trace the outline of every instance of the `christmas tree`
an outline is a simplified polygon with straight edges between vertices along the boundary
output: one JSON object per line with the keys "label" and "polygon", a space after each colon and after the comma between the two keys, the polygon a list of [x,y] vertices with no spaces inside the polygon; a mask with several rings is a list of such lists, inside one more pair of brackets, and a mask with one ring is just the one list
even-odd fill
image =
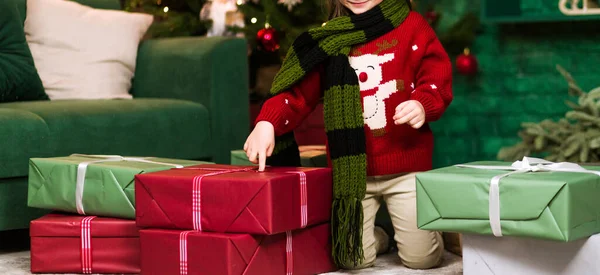
{"label": "christmas tree", "polygon": [[206,0],[124,0],[124,6],[126,11],[135,12],[141,12],[154,15],[155,21],[148,31],[147,37],[167,37],[190,36],[204,35],[211,22],[204,22],[199,20],[199,14]]}
{"label": "christmas tree", "polygon": [[[326,9],[324,0],[244,0],[247,1],[237,7],[243,13],[246,20],[246,26],[243,31],[252,48],[268,52],[274,52],[281,58],[285,55],[296,37],[305,31],[311,28],[321,26],[327,19]],[[264,33],[265,29],[271,29],[270,35],[266,37],[262,36],[257,40],[257,36]]]}
{"label": "christmas tree", "polygon": [[581,89],[571,75],[561,67],[556,67],[568,83],[568,91],[570,95],[579,97],[577,102],[567,101],[567,105],[573,109],[566,113],[565,117],[556,122],[551,120],[545,120],[539,123],[522,123],[523,130],[518,135],[523,139],[520,143],[501,149],[498,155],[499,160],[514,161],[527,156],[539,156],[551,161],[563,162],[563,161],[583,163],[600,161],[600,87],[594,89],[587,93]]}
{"label": "christmas tree", "polygon": [[308,29],[320,26],[327,21],[326,9],[324,0],[241,0],[238,10],[245,16],[245,27],[240,30],[248,41],[251,52],[249,61],[250,65],[250,85],[252,89],[252,95],[260,99],[267,96],[273,79],[278,70],[285,55],[296,37]]}

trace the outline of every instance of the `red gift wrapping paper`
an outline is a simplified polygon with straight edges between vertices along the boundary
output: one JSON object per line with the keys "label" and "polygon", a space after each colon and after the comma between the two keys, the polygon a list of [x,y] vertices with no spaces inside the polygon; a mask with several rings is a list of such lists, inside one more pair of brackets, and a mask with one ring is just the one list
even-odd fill
{"label": "red gift wrapping paper", "polygon": [[243,233],[267,235],[277,234],[329,221],[331,213],[332,193],[332,176],[330,168],[291,168],[269,167],[263,172],[258,172],[255,167],[223,165],[200,165],[138,175],[135,179],[136,205],[136,220],[139,227],[204,231],[227,233]]}
{"label": "red gift wrapping paper", "polygon": [[54,214],[50,214],[30,222],[31,250],[31,273],[63,273],[104,274],[140,274],[140,249],[139,232],[136,226],[135,221],[100,217]]}
{"label": "red gift wrapping paper", "polygon": [[175,275],[300,275],[311,275],[333,271],[337,269],[332,261],[331,255],[330,232],[329,223],[308,228],[274,235],[259,235],[170,230],[158,229],[140,230],[142,275],[162,275],[166,274]]}

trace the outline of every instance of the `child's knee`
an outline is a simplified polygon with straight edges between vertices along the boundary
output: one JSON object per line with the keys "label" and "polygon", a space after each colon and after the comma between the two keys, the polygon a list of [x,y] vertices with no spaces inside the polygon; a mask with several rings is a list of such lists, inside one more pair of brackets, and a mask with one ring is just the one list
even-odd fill
{"label": "child's knee", "polygon": [[403,264],[407,267],[411,269],[429,269],[438,267],[442,263],[443,257],[443,247],[438,247],[430,253],[418,255],[419,254],[407,255],[399,255]]}

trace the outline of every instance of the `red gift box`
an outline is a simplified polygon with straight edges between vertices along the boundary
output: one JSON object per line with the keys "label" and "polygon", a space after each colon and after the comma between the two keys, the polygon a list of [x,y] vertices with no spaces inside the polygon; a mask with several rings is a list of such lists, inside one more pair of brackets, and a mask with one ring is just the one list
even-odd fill
{"label": "red gift box", "polygon": [[142,275],[156,274],[161,275],[167,274],[176,275],[271,275],[311,275],[333,271],[337,269],[331,259],[330,230],[329,223],[305,229],[273,235],[259,235],[203,232],[149,229],[140,231]]}
{"label": "red gift box", "polygon": [[150,228],[177,229],[218,232],[272,235],[317,224],[329,222],[332,202],[332,176],[330,168],[292,168],[270,167],[264,172],[257,172],[256,167],[251,167],[224,165],[200,165],[183,168],[137,175],[135,179],[136,209],[136,220],[139,227]]}
{"label": "red gift box", "polygon": [[31,221],[30,227],[31,245],[31,273],[82,273],[87,274],[96,273],[113,274],[117,273],[124,274],[140,274],[139,256],[140,251],[139,232],[134,221],[130,220],[84,216],[50,214],[35,220]]}

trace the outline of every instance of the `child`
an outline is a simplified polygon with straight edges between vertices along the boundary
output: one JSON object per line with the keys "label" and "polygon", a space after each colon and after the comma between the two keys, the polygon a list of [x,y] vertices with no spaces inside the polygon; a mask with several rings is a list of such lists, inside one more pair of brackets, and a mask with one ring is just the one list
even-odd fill
{"label": "child", "polygon": [[328,154],[333,171],[334,197],[331,222],[334,260],[338,266],[349,269],[365,268],[374,265],[376,254],[386,250],[387,237],[383,230],[374,227],[374,220],[382,199],[387,204],[394,228],[399,257],[407,267],[417,269],[433,268],[441,263],[443,248],[441,234],[417,229],[415,172],[432,169],[433,136],[428,123],[439,119],[452,100],[452,77],[450,60],[431,27],[418,13],[412,12],[406,0],[329,0],[332,19],[322,27],[313,29],[299,36],[294,43],[273,83],[271,98],[265,102],[254,129],[243,146],[250,160],[259,164],[259,170],[264,170],[267,156],[273,164],[298,165],[298,150],[293,138],[293,131],[323,98]]}

